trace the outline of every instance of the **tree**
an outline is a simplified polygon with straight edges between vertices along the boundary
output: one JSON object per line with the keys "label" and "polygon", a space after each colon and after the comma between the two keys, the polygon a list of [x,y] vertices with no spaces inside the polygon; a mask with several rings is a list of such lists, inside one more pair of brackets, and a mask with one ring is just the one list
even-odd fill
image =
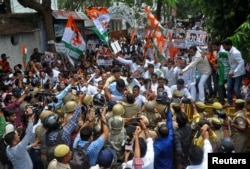
{"label": "tree", "polygon": [[[27,7],[28,7],[37,11],[42,17],[45,27],[47,41],[50,42],[48,41],[54,42],[55,38],[54,30],[53,25],[53,21],[51,5],[51,0],[43,0],[41,4],[35,0],[18,0],[18,1],[22,6]],[[52,52],[56,52],[54,43],[49,43],[48,46],[49,49],[48,50]]]}
{"label": "tree", "polygon": [[208,32],[211,33],[212,37],[216,37],[219,39],[223,39],[225,38],[233,35],[235,30],[245,21],[247,20],[247,17],[250,12],[250,0],[244,0],[246,1],[238,0],[234,0],[230,1],[226,0],[194,0],[193,5],[200,9],[201,9],[202,13],[206,16],[206,20],[205,25],[207,29]]}
{"label": "tree", "polygon": [[62,9],[68,10],[71,11],[76,11],[83,10],[80,8],[84,7],[97,6],[104,6],[109,7],[111,5],[112,1],[110,0],[100,0],[102,1],[98,0],[59,0],[58,3],[59,3],[59,7]]}
{"label": "tree", "polygon": [[238,48],[242,53],[243,57],[246,61],[250,62],[250,30],[250,15],[248,15],[247,20],[239,26],[239,27],[231,37],[229,37],[232,41],[234,46]]}
{"label": "tree", "polygon": [[157,2],[156,17],[160,22],[161,20],[162,8],[166,8],[165,9],[163,9],[168,11],[167,14],[169,17],[168,21],[169,20],[170,22],[170,19],[172,8],[175,8],[177,3],[178,3],[178,0],[158,0]]}

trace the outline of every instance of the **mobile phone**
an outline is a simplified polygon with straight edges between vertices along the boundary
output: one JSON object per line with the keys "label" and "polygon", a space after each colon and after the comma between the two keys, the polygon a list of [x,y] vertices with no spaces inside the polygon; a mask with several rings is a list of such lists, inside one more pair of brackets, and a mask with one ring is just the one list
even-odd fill
{"label": "mobile phone", "polygon": [[125,150],[128,151],[132,151],[132,145],[128,145],[126,143],[125,147]]}

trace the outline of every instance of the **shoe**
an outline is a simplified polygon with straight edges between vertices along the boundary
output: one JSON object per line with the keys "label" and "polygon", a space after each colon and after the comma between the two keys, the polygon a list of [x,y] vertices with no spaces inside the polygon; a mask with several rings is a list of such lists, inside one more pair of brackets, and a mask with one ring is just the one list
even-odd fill
{"label": "shoe", "polygon": [[232,105],[228,103],[226,103],[225,102],[224,107],[231,107]]}

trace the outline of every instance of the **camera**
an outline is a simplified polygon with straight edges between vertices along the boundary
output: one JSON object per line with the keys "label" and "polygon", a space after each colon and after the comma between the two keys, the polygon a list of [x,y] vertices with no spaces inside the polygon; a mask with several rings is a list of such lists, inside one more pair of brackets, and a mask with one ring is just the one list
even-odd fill
{"label": "camera", "polygon": [[215,112],[216,116],[217,114],[219,118],[226,119],[227,117],[227,115],[225,111],[223,110],[215,110],[214,114]]}
{"label": "camera", "polygon": [[191,104],[191,100],[187,98],[183,98],[182,101],[183,104]]}
{"label": "camera", "polygon": [[169,105],[171,103],[171,99],[167,97],[169,96],[168,95],[167,92],[160,92],[157,94],[156,101],[157,103],[165,105]]}

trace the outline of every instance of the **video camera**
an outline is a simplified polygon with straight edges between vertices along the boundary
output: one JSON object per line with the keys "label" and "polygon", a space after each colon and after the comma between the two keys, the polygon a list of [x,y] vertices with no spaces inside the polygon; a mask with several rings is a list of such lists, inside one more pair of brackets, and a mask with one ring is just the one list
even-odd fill
{"label": "video camera", "polygon": [[165,105],[169,105],[171,102],[171,100],[168,96],[167,92],[160,92],[157,94],[156,101],[157,103]]}
{"label": "video camera", "polygon": [[217,115],[218,115],[219,118],[226,119],[227,117],[227,115],[225,111],[223,110],[216,110],[213,112]]}

